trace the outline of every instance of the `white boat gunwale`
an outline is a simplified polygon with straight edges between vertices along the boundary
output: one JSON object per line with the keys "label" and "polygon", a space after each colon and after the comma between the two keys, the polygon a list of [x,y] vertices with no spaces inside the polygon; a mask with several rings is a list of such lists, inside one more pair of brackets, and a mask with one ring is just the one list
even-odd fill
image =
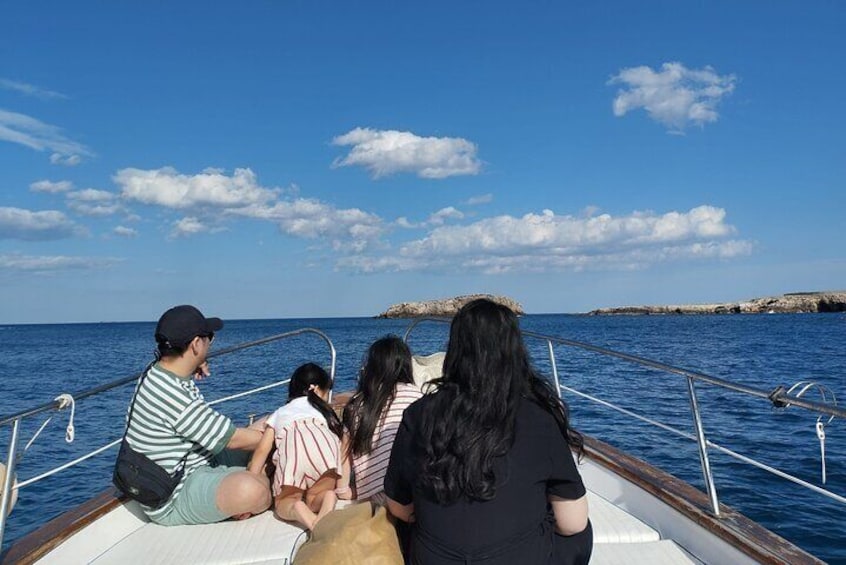
{"label": "white boat gunwale", "polygon": [[[770,565],[815,565],[825,563],[728,506],[721,505],[722,514],[719,518],[709,512],[709,500],[705,493],[664,471],[592,437],[585,436],[585,460],[601,466],[665,503],[728,544],[737,549],[755,562]],[[112,487],[81,505],[55,518],[15,542],[0,558],[2,564],[33,564],[89,525],[118,507],[131,502]]]}
{"label": "white boat gunwale", "polygon": [[625,453],[608,444],[590,436],[585,436],[585,457],[607,469],[617,476],[643,490],[704,528],[710,533],[732,545],[758,563],[776,565],[793,565],[820,564],[824,562],[777,534],[769,530],[727,505],[720,503],[721,514],[716,517],[710,510],[710,503],[708,495],[684,481],[640,459]]}

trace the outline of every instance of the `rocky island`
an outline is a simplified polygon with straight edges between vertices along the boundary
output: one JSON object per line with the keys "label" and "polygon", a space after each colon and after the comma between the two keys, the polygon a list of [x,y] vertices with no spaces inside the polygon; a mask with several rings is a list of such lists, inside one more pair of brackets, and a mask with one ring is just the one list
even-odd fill
{"label": "rocky island", "polygon": [[479,298],[485,298],[506,306],[519,315],[525,314],[521,305],[508,297],[485,294],[473,294],[444,299],[415,302],[404,302],[390,306],[386,311],[378,314],[376,318],[403,318],[426,317],[451,317],[466,303]]}
{"label": "rocky island", "polygon": [[763,297],[740,302],[705,304],[650,306],[632,306],[596,309],[588,313],[589,315],[642,314],[706,314],[759,313],[789,313],[846,312],[846,291],[826,291],[822,292],[804,292],[790,293],[778,296]]}

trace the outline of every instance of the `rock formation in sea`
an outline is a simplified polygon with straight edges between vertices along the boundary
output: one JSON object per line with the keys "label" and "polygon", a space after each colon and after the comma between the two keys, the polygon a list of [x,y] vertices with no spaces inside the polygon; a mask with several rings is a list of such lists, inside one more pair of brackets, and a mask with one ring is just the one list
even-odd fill
{"label": "rock formation in sea", "polygon": [[826,291],[822,292],[804,292],[790,293],[779,296],[762,297],[740,302],[705,304],[650,306],[631,306],[607,308],[603,308],[591,311],[588,315],[631,314],[719,314],[742,313],[799,313],[822,312],[846,312],[846,291]]}
{"label": "rock formation in sea", "polygon": [[404,302],[390,306],[386,311],[378,314],[376,318],[399,318],[430,317],[451,317],[466,303],[478,298],[485,298],[506,306],[519,315],[524,314],[522,306],[511,298],[486,294],[472,294],[443,299],[414,302]]}

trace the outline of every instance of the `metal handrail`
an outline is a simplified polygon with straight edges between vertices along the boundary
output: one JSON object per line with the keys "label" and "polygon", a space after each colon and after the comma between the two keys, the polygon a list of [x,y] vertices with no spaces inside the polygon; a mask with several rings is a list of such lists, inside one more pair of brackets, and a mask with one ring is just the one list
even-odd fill
{"label": "metal handrail", "polygon": [[[12,490],[19,490],[29,485],[37,482],[100,454],[104,451],[119,444],[123,438],[118,438],[76,459],[36,476],[17,483]],[[209,405],[212,406],[261,392],[290,383],[290,379],[285,379],[259,387],[208,402]]]}
{"label": "metal handrail", "polygon": [[[18,457],[18,442],[21,422],[26,419],[46,412],[57,411],[62,407],[57,399],[50,402],[1,418],[0,427],[11,423],[12,433],[7,458],[6,475],[2,485],[0,500],[0,548],[3,542],[11,501],[11,492],[32,484],[96,455],[117,444],[120,440],[111,442],[75,460],[13,486],[15,469]],[[240,344],[219,350],[209,354],[209,359],[304,334],[315,334],[325,341],[330,350],[330,378],[334,381],[336,369],[336,350],[330,338],[323,332],[314,328],[303,328]],[[140,372],[72,395],[76,401],[103,393],[136,381],[141,377]],[[209,404],[216,404],[285,384],[287,379],[213,401]]]}
{"label": "metal handrail", "polygon": [[[703,477],[712,512],[715,516],[720,517],[719,501],[708,454],[708,446],[716,447],[724,452],[731,451],[714,444],[707,439],[702,422],[695,386],[697,381],[760,398],[765,398],[777,407],[787,407],[793,405],[824,415],[846,417],[846,409],[828,404],[806,400],[794,395],[790,395],[787,388],[780,386],[770,392],[694,371],[673,366],[646,358],[601,347],[586,343],[524,330],[522,334],[527,337],[546,341],[554,385],[560,398],[562,386],[559,381],[554,349],[554,344],[560,344],[621,359],[668,373],[682,376],[686,380],[696,440],[698,447]],[[403,338],[407,342],[414,328],[423,322],[450,323],[450,319],[426,317],[414,320],[407,329]],[[794,478],[780,471],[767,469],[780,476]],[[749,459],[730,452],[736,458]],[[764,467],[760,463],[754,462],[757,466]],[[823,489],[817,489],[832,495]]]}
{"label": "metal handrail", "polygon": [[[769,466],[749,457],[743,455],[707,439],[708,446],[730,457],[758,468],[836,501],[842,504],[846,504],[846,497],[832,492],[794,476]],[[656,427],[688,440],[696,441],[696,437],[692,434],[682,431],[660,422],[649,418],[573,388],[562,385],[562,389],[571,394],[575,395]]]}
{"label": "metal handrail", "polygon": [[[696,381],[704,382],[715,386],[761,398],[767,399],[777,407],[785,407],[793,405],[826,415],[846,418],[846,408],[809,400],[788,394],[786,387],[780,386],[772,391],[768,391],[732,382],[727,380],[690,370],[677,367],[642,357],[605,348],[586,343],[523,330],[522,335],[548,341],[554,344],[565,345],[623,359],[629,361],[669,373],[691,378]],[[449,323],[449,319],[428,317],[414,320],[404,334],[406,342],[412,330],[418,325],[423,322]]]}

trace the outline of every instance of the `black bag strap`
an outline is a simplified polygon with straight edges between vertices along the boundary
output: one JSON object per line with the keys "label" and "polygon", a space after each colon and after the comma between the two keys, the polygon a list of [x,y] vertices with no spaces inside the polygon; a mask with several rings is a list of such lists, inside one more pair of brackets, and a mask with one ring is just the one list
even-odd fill
{"label": "black bag strap", "polygon": [[134,390],[129,410],[129,414],[127,416],[125,430],[123,436],[123,440],[126,437],[134,410],[135,403],[137,399],[137,395],[146,376],[158,359],[153,360],[155,361],[150,362],[142,372]]}
{"label": "black bag strap", "polygon": [[[141,374],[133,394],[127,418],[125,430],[122,439],[122,443],[127,441],[126,437],[128,432],[134,410],[136,400],[144,380],[152,368],[159,360],[158,355],[157,358],[150,362]],[[190,447],[189,449],[180,461],[174,468],[175,473],[179,468],[184,466],[191,451]]]}

